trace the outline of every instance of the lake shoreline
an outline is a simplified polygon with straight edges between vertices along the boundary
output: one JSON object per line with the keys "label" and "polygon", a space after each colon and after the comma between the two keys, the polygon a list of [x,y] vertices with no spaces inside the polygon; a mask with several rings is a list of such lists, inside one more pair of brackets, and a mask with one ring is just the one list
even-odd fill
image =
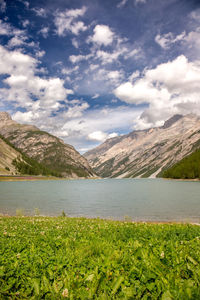
{"label": "lake shoreline", "polygon": [[18,182],[25,181],[40,181],[45,180],[43,181],[50,180],[54,181],[61,180],[74,180],[95,179],[102,179],[98,177],[87,178],[84,178],[80,177],[76,178],[68,177],[70,178],[64,177],[57,177],[49,176],[51,177],[45,176],[31,176],[27,175],[21,176],[20,175],[18,176],[0,175],[0,182],[15,182],[20,181]]}
{"label": "lake shoreline", "polygon": [[191,225],[200,226],[200,223],[196,222],[176,221],[145,221],[141,220],[136,221],[132,220],[126,220],[126,216],[124,220],[119,220],[112,218],[90,217],[83,216],[79,217],[70,216],[66,215],[67,216],[61,216],[39,215],[22,215],[18,216],[16,215],[12,215],[0,213],[0,219],[5,218],[16,218],[31,219],[33,218],[38,219],[36,218],[43,219],[56,219],[66,219],[73,220],[71,219],[79,220],[83,220],[92,221],[90,222],[96,221],[115,222],[123,223],[136,224],[141,225],[139,224],[156,225]]}
{"label": "lake shoreline", "polygon": [[200,180],[200,179],[197,178],[193,179],[184,179],[166,178],[161,178],[163,177],[155,178],[150,178],[152,177],[146,178],[110,178],[92,177],[88,178],[80,177],[76,178],[68,177],[63,177],[43,176],[39,176],[21,175],[17,176],[13,175],[14,176],[6,175],[0,175],[0,182],[13,182],[32,181],[44,181],[49,180],[53,181],[64,180],[97,180],[104,179],[102,180],[109,179],[107,180],[118,179],[129,179],[127,180],[134,179],[142,179],[140,180],[149,179],[154,180],[158,179],[171,180],[175,181],[194,182],[199,182]]}

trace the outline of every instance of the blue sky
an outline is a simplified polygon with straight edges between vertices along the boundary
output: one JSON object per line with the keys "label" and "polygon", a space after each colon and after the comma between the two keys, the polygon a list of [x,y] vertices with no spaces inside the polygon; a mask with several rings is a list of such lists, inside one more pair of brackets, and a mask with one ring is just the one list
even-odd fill
{"label": "blue sky", "polygon": [[43,1],[7,0],[0,0],[0,110],[5,110],[11,113],[13,119],[19,122],[33,124],[60,137],[67,143],[71,144],[82,153],[109,138],[132,131],[162,125],[165,120],[175,114],[200,113],[200,1],[194,0],[79,0],[47,0]]}

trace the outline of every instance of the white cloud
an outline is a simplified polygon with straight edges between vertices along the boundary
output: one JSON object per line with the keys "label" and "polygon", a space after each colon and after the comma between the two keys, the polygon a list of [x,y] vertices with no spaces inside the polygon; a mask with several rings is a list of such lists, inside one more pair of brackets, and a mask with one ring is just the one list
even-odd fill
{"label": "white cloud", "polygon": [[93,141],[104,142],[106,140],[110,138],[113,138],[118,136],[118,134],[114,132],[110,134],[109,134],[105,132],[100,131],[97,131],[93,132],[88,135],[88,139]]}
{"label": "white cloud", "polygon": [[26,40],[27,40],[27,37],[23,35],[19,36],[15,35],[17,36],[15,36],[9,40],[8,45],[9,49],[10,48],[16,47],[24,45]]}
{"label": "white cloud", "polygon": [[26,28],[30,23],[31,22],[27,19],[22,21],[22,26]]}
{"label": "white cloud", "polygon": [[62,74],[66,75],[70,75],[70,74],[75,72],[78,71],[79,67],[79,66],[75,66],[74,68],[62,68],[61,73],[62,71]]}
{"label": "white cloud", "polygon": [[77,18],[82,16],[84,15],[86,11],[86,7],[82,7],[81,9],[75,9],[67,10],[63,12],[58,12],[58,10],[55,14],[55,20],[54,20],[56,28],[56,31],[59,36],[63,36],[67,33],[65,32],[70,32],[76,35],[77,35],[82,31],[83,31],[87,30],[87,26],[81,21],[77,21]]}
{"label": "white cloud", "polygon": [[96,131],[94,132],[93,132],[88,135],[88,139],[91,140],[93,140],[101,142],[105,141],[107,137],[107,134],[101,131]]}
{"label": "white cloud", "polygon": [[51,114],[52,111],[57,110],[61,106],[60,101],[64,101],[67,99],[67,95],[73,91],[64,88],[64,81],[59,78],[42,78],[36,75],[40,70],[38,67],[39,61],[32,57],[28,55],[24,54],[19,51],[9,51],[1,45],[0,48],[0,74],[6,74],[7,76],[3,81],[4,84],[8,85],[8,87],[4,87],[0,89],[0,97],[3,99],[4,103],[9,103],[9,105],[23,108],[29,111],[30,110],[34,113],[40,113]]}
{"label": "white cloud", "polygon": [[47,38],[49,31],[49,27],[44,27],[38,32],[41,33],[44,38]]}
{"label": "white cloud", "polygon": [[200,56],[199,50],[200,48],[200,27],[196,27],[196,29],[195,30],[190,32],[186,35],[184,40],[183,47],[188,54],[189,55],[196,59],[198,58],[199,60]]}
{"label": "white cloud", "polygon": [[112,71],[108,71],[107,74],[107,78],[110,80],[114,83],[119,83],[119,82],[124,76],[122,72],[123,71],[114,70]]}
{"label": "white cloud", "polygon": [[98,68],[100,66],[96,64],[90,64],[89,69],[90,67],[91,72],[92,71]]}
{"label": "white cloud", "polygon": [[97,92],[92,98],[93,99],[95,99],[99,97],[100,96]]}
{"label": "white cloud", "polygon": [[6,23],[1,20],[0,21],[0,35],[5,35],[9,36],[12,35],[12,28],[9,23]]}
{"label": "white cloud", "polygon": [[133,49],[133,50],[128,52],[125,56],[125,60],[126,59],[133,57],[137,58],[138,57],[141,55],[142,51],[141,49]]}
{"label": "white cloud", "polygon": [[132,82],[137,78],[140,76],[140,72],[138,70],[134,72],[129,76],[129,81]]}
{"label": "white cloud", "polygon": [[92,42],[97,44],[100,45],[108,46],[108,45],[112,44],[114,37],[115,36],[113,31],[108,27],[110,26],[104,25],[96,25],[93,31],[95,31],[94,32],[93,36],[89,37],[88,42]]}
{"label": "white cloud", "polygon": [[158,34],[155,38],[156,43],[157,43],[164,49],[169,49],[171,45],[177,42],[182,41],[185,39],[186,35],[185,31],[180,34],[176,36],[171,32],[168,33],[163,35]]}
{"label": "white cloud", "polygon": [[[79,149],[83,148],[86,144],[87,139],[90,144],[90,148],[96,146],[98,141],[105,139],[117,136],[117,132],[120,130],[129,130],[133,124],[134,120],[141,114],[142,110],[140,109],[133,109],[133,110],[128,107],[121,106],[121,107],[103,109],[87,110],[82,116],[75,119],[68,120],[61,128],[62,131],[68,134],[68,136],[66,139],[67,142],[72,144]],[[94,144],[95,140],[97,142]]]}
{"label": "white cloud", "polygon": [[36,57],[40,57],[39,58],[44,56],[46,53],[44,50],[39,51],[41,50],[37,51],[36,52]]}
{"label": "white cloud", "polygon": [[197,9],[193,11],[190,13],[190,18],[198,23],[200,23],[200,9]]}
{"label": "white cloud", "polygon": [[77,50],[79,47],[78,42],[74,37],[72,40],[72,44]]}
{"label": "white cloud", "polygon": [[120,8],[124,6],[128,1],[129,0],[122,0],[117,6],[117,8]]}
{"label": "white cloud", "polygon": [[46,17],[47,13],[45,9],[43,8],[32,8],[32,9],[36,14],[37,16],[42,17]]}
{"label": "white cloud", "polygon": [[38,48],[38,45],[34,42],[28,42],[29,38],[29,37],[27,34],[26,30],[21,30],[14,27],[8,23],[4,22],[0,20],[0,35],[4,35],[10,38],[7,45],[8,48],[14,48],[18,47],[25,46],[31,47]]}
{"label": "white cloud", "polygon": [[178,113],[182,113],[182,114],[190,112],[196,113],[200,113],[200,100],[199,96],[200,90],[200,61],[193,62],[189,62],[187,58],[182,55],[171,61],[159,65],[154,69],[145,70],[142,78],[136,79],[134,83],[128,82],[122,84],[114,90],[114,94],[120,99],[128,103],[133,103],[137,105],[146,103],[149,106],[144,111],[137,123],[137,128],[144,128],[152,126],[158,126],[166,119],[172,115]]}
{"label": "white cloud", "polygon": [[73,55],[69,56],[69,60],[74,64],[84,60],[88,60],[91,56],[92,58],[92,54],[87,54],[89,55]]}
{"label": "white cloud", "polygon": [[97,50],[95,57],[101,60],[103,64],[106,64],[111,63],[116,60],[121,56],[128,51],[127,48],[123,47],[120,49],[118,49],[112,52],[108,52],[101,50]]}

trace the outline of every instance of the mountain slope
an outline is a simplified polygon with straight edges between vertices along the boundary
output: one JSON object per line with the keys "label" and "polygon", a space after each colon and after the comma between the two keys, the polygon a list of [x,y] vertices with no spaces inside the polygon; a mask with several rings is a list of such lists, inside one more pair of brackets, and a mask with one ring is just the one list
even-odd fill
{"label": "mountain slope", "polygon": [[21,159],[21,154],[12,147],[10,146],[0,137],[0,175],[9,175],[13,174],[14,175],[18,173],[17,168],[12,164],[13,160],[18,158],[19,156]]}
{"label": "mountain slope", "polygon": [[184,158],[180,161],[164,172],[163,175],[164,178],[185,179],[193,179],[197,178],[200,179],[200,150],[196,150],[196,151]]}
{"label": "mountain slope", "polygon": [[96,148],[88,152],[84,155],[88,160],[90,164],[98,174],[103,177],[154,177],[159,175],[163,171],[173,165],[184,157],[200,147],[200,118],[192,114],[184,116],[177,115],[166,121],[163,127],[153,128],[146,130],[134,131],[126,135],[107,140],[102,144]]}
{"label": "mountain slope", "polygon": [[55,171],[49,169],[40,163],[39,163],[35,160],[29,157],[22,152],[13,145],[6,139],[2,136],[0,134],[0,175],[42,175],[47,176],[51,175],[52,176],[61,177],[61,174]]}
{"label": "mountain slope", "polygon": [[66,144],[60,139],[44,131],[40,131],[37,127],[30,125],[26,125],[20,124],[12,120],[10,116],[5,112],[0,112],[0,134],[10,141],[13,145],[22,151],[28,156],[33,158],[47,167],[60,173],[65,177],[75,178],[82,177],[90,177],[94,175],[94,174],[87,161],[87,160],[76,151],[73,146]]}

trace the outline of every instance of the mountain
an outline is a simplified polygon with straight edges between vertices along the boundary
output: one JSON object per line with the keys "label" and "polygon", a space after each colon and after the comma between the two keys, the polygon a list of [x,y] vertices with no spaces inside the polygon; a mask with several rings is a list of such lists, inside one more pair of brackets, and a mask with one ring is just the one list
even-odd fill
{"label": "mountain", "polygon": [[176,115],[166,121],[163,127],[153,128],[146,130],[134,131],[128,134],[110,139],[94,149],[87,152],[84,155],[97,174],[103,177],[117,177],[121,178],[136,177],[153,177],[160,176],[162,172],[182,159],[200,147],[200,117],[193,114],[189,114],[184,116]]}
{"label": "mountain", "polygon": [[18,149],[2,136],[0,134],[0,175],[37,175],[61,177],[60,173],[50,169],[33,159],[24,154],[21,150]]}
{"label": "mountain", "polygon": [[16,166],[13,165],[13,160],[17,159],[18,158],[22,158],[20,153],[13,148],[13,147],[9,145],[0,137],[0,175],[16,175],[18,172]]}
{"label": "mountain", "polygon": [[196,179],[196,178],[200,179],[200,151],[199,149],[197,150],[191,154],[185,157],[180,161],[174,165],[170,168],[165,171],[164,170],[163,176],[164,178],[183,179]]}
{"label": "mountain", "polygon": [[0,112],[0,134],[16,147],[28,156],[34,159],[48,168],[57,172],[61,173],[62,176],[71,178],[86,177],[91,177],[95,175],[88,163],[87,160],[76,151],[73,146],[64,143],[64,141],[44,131],[39,130],[36,126],[20,124],[12,120],[9,114],[5,112]]}

